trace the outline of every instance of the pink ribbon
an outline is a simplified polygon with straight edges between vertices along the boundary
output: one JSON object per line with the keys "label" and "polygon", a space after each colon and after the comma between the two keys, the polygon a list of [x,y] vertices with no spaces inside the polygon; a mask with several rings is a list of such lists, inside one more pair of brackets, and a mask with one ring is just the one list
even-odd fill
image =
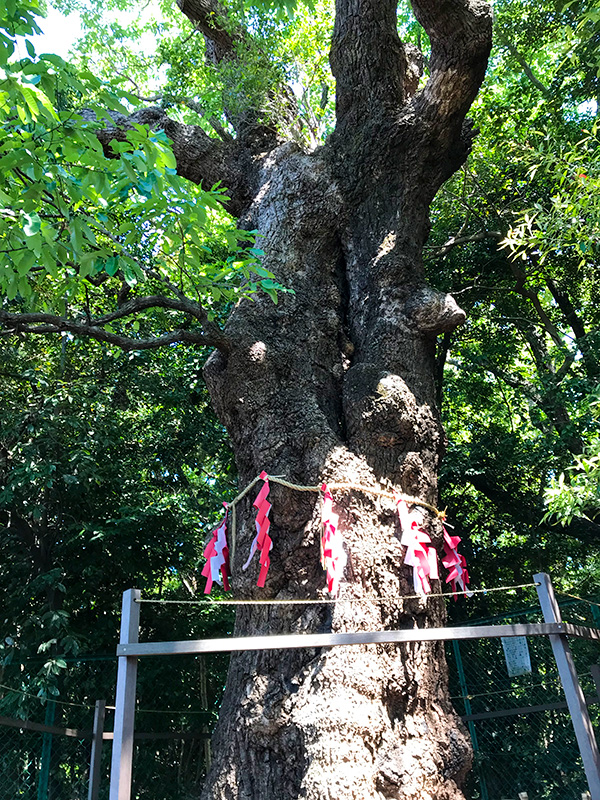
{"label": "pink ribbon", "polygon": [[333,498],[327,486],[324,482],[321,487],[323,504],[322,509],[322,518],[323,530],[321,538],[321,564],[326,571],[327,589],[335,597],[339,591],[339,587],[347,561],[347,556],[343,546],[343,537],[337,528],[339,516],[332,511]]}
{"label": "pink ribbon", "polygon": [[[226,537],[227,517],[227,510],[225,515],[217,527],[213,532],[203,554],[206,559],[206,562],[201,574],[207,578],[204,593],[209,594],[212,588],[213,582],[221,583],[225,591],[230,591],[229,579],[230,575],[229,550]],[[225,502],[224,507],[227,509]]]}
{"label": "pink ribbon", "polygon": [[414,511],[409,511],[407,504],[402,498],[397,498],[397,506],[402,532],[401,544],[407,546],[404,563],[413,567],[413,583],[415,592],[419,594],[428,594],[431,590],[429,579],[438,579],[439,575],[437,553],[434,547],[427,546],[431,543],[429,535],[422,529],[420,521]]}
{"label": "pink ribbon", "polygon": [[270,490],[267,473],[263,471],[260,476],[264,483],[253,504],[257,511],[255,522],[257,533],[251,545],[249,558],[242,569],[246,570],[250,564],[257,549],[260,553],[259,563],[261,567],[257,583],[257,587],[264,587],[270,564],[269,552],[273,546],[272,541],[268,533],[270,526],[270,522],[268,515],[272,507],[267,498]]}
{"label": "pink ribbon", "polygon": [[466,568],[466,558],[457,552],[457,547],[462,538],[450,535],[444,526],[444,556],[442,559],[443,566],[450,572],[445,582],[451,584],[455,601],[457,598],[457,585],[467,598],[474,595],[466,588],[470,581],[468,572]]}

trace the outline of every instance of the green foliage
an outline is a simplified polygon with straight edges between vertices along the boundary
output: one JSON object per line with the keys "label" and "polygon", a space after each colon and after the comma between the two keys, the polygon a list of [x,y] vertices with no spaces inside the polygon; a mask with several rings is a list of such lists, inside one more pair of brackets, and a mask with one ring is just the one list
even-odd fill
{"label": "green foliage", "polygon": [[595,430],[588,439],[585,453],[577,456],[573,464],[557,477],[552,476],[544,494],[548,510],[543,521],[557,521],[564,526],[570,524],[574,517],[586,517],[593,520],[600,516],[600,436],[598,432],[600,420],[600,388],[599,386],[589,405],[589,413],[595,425]]}
{"label": "green foliage", "polygon": [[180,290],[190,292],[208,307],[217,302],[229,302],[262,288],[275,299],[279,287],[272,274],[260,266],[261,250],[253,246],[253,235],[235,228],[221,206],[227,195],[217,186],[208,191],[190,184],[176,174],[174,157],[166,135],[135,124],[123,141],[112,141],[111,150],[120,158],[107,158],[94,132],[101,126],[114,124],[110,113],[127,112],[122,103],[132,96],[114,91],[87,70],[74,71],[61,58],[46,53],[38,59],[28,41],[29,58],[10,60],[15,43],[9,32],[17,29],[10,19],[2,21],[7,43],[0,65],[0,109],[4,117],[0,129],[0,288],[10,301],[18,297],[33,311],[79,298],[83,279],[114,275],[131,286],[151,280],[178,282]]}
{"label": "green foliage", "polygon": [[5,612],[0,649],[3,667],[11,673],[29,659],[30,688],[52,694],[63,688],[64,661],[83,652],[112,652],[122,589],[136,584],[148,596],[177,597],[198,585],[204,544],[220,513],[221,503],[233,489],[231,454],[224,441],[224,433],[210,412],[205,388],[197,381],[203,353],[173,347],[156,354],[121,354],[91,342],[65,338],[33,341],[0,350],[0,377],[3,401],[0,411],[0,525],[3,541],[0,584]]}
{"label": "green foliage", "polygon": [[[581,514],[594,518],[596,485],[585,480],[583,461],[596,456],[597,420],[588,398],[597,384],[600,359],[600,328],[597,246],[597,134],[589,116],[596,99],[595,71],[584,57],[584,38],[578,31],[580,9],[573,6],[508,0],[495,5],[496,43],[485,84],[472,112],[480,132],[466,166],[442,189],[432,209],[433,231],[426,253],[430,282],[452,293],[467,313],[466,325],[441,341],[437,355],[445,366],[440,392],[449,446],[439,479],[443,500],[472,553],[467,555],[475,582],[489,585],[526,582],[539,569],[551,572],[558,585],[584,592],[593,582],[598,569],[589,545],[596,529]],[[565,529],[552,524],[559,510],[572,509]],[[583,503],[575,508],[570,486],[579,486]],[[485,598],[489,614],[497,611],[497,599]],[[556,481],[563,473],[565,488],[558,490]]]}
{"label": "green foliage", "polygon": [[[130,101],[139,104],[147,98],[167,109],[174,118],[199,125],[210,135],[215,136],[215,125],[231,134],[235,125],[259,110],[264,117],[275,112],[284,135],[293,137],[304,146],[316,147],[333,127],[334,84],[327,60],[334,12],[331,0],[294,3],[293,13],[289,13],[292,5],[272,2],[239,4],[228,7],[228,18],[219,22],[235,37],[242,28],[252,31],[252,37],[244,37],[237,45],[240,59],[224,59],[218,66],[205,58],[203,38],[184,17],[165,4],[151,3],[128,10],[126,24],[115,19],[118,3],[105,3],[90,0],[78,6],[86,9],[83,18],[86,33],[77,46],[76,58],[83,64],[93,58],[97,73],[112,82],[116,74],[131,92]],[[281,105],[289,95],[272,89],[286,85],[293,85],[298,114]],[[149,39],[158,41],[153,51],[140,45]]]}
{"label": "green foliage", "polygon": [[523,166],[528,166],[528,176],[549,188],[548,194],[520,214],[515,225],[511,227],[503,243],[514,257],[526,260],[530,251],[538,254],[540,264],[550,257],[577,259],[579,268],[587,267],[586,273],[595,268],[600,240],[600,204],[599,200],[600,170],[600,151],[595,123],[589,131],[584,131],[585,136],[573,145],[562,143],[551,136],[539,134],[537,147],[531,146],[521,154]]}
{"label": "green foliage", "polygon": [[16,36],[28,36],[42,32],[36,21],[41,14],[41,7],[38,0],[6,0],[3,9],[2,25],[0,29],[0,42],[2,63],[6,62],[14,53]]}

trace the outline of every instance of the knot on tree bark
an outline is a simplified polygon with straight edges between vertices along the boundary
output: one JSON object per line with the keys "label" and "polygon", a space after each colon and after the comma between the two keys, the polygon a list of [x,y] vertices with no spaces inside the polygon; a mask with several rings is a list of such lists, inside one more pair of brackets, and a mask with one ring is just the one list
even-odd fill
{"label": "knot on tree bark", "polygon": [[429,287],[423,287],[412,294],[405,304],[404,312],[409,322],[421,332],[432,336],[452,331],[466,320],[466,315],[450,294],[439,292]]}
{"label": "knot on tree bark", "polygon": [[427,497],[432,472],[435,468],[442,445],[440,431],[429,407],[420,402],[400,375],[392,373],[373,363],[361,363],[353,366],[347,371],[344,388],[344,410],[349,442],[353,450],[365,458],[375,475],[384,475],[407,492]]}
{"label": "knot on tree bark", "polygon": [[415,445],[414,421],[418,414],[415,399],[402,377],[384,370],[376,364],[363,363],[355,365],[348,370],[345,383],[345,398],[347,406],[347,420],[348,432],[351,436],[363,439],[364,448],[375,449],[398,446],[408,449],[414,449]]}

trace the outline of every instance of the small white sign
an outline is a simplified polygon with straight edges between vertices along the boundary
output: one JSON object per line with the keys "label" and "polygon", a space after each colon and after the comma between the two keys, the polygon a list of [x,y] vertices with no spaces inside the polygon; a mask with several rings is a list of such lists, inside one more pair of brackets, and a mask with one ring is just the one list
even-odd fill
{"label": "small white sign", "polygon": [[531,673],[532,671],[529,649],[526,637],[501,637],[509,678]]}

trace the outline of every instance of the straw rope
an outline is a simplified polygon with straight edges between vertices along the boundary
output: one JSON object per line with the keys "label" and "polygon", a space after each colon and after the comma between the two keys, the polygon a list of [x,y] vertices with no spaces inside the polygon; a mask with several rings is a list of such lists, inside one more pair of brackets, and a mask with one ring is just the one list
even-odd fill
{"label": "straw rope", "polygon": [[[409,504],[421,506],[434,514],[438,519],[445,520],[446,516],[446,510],[440,511],[435,506],[412,496],[354,483],[341,483],[327,484],[327,488],[332,492],[337,491],[353,490],[393,500],[401,499]],[[230,515],[228,528],[230,555],[230,560],[233,564],[236,548],[236,506],[262,478],[258,475],[232,500],[226,504]],[[267,475],[265,479],[271,483],[275,483],[296,491],[317,493],[322,495],[322,485],[304,485],[291,482],[287,480],[282,476]]]}
{"label": "straw rope", "polygon": [[[367,597],[361,598],[283,599],[247,599],[229,600],[213,599],[208,596],[203,600],[174,600],[152,599],[135,599],[135,603],[187,605],[303,605],[346,603],[385,603],[390,604],[395,602],[415,599],[444,598],[450,598],[454,597],[454,592],[448,592],[407,595]],[[511,591],[539,586],[539,583],[533,582],[525,584],[475,589],[469,589],[470,594],[484,594],[503,591]]]}
{"label": "straw rope", "polygon": [[[412,496],[368,486],[361,484],[343,482],[327,484],[327,488],[331,491],[355,490],[376,496],[392,499],[403,499],[409,504],[421,506],[429,510],[442,520],[446,518],[446,510],[440,511],[435,506]],[[322,493],[322,485],[304,485],[292,483],[281,476],[275,476],[267,475],[266,480],[272,483],[276,483],[291,489],[302,492]],[[236,498],[228,503],[228,507],[233,507],[262,479],[258,475],[244,488]]]}

